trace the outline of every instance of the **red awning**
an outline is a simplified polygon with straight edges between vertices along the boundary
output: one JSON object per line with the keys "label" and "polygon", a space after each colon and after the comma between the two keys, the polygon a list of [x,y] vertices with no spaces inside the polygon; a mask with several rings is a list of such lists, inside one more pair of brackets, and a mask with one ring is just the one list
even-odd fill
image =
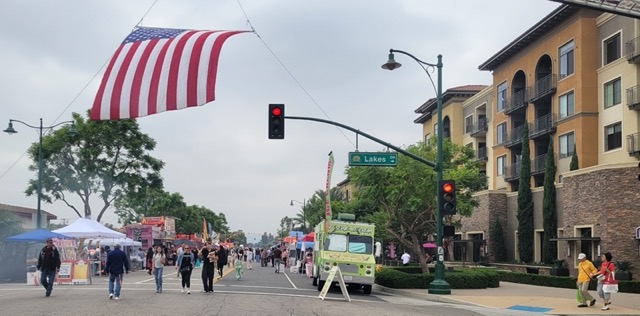
{"label": "red awning", "polygon": [[304,236],[303,235],[302,241],[309,242],[313,242],[314,240],[315,234],[314,232],[310,232],[310,233]]}

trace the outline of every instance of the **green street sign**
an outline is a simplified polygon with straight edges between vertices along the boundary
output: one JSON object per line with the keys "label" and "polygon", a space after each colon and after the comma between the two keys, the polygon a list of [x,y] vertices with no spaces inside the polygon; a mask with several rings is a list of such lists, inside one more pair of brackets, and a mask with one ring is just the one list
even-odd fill
{"label": "green street sign", "polygon": [[349,152],[349,166],[397,166],[397,153],[383,152],[377,152],[373,153],[369,152]]}

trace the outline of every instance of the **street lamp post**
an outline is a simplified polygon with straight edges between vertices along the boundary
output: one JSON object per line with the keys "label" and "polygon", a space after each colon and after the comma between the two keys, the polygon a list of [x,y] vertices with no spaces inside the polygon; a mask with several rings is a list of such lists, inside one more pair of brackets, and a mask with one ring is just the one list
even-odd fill
{"label": "street lamp post", "polygon": [[[394,53],[398,53],[406,55],[415,60],[426,72],[432,84],[434,83],[429,72],[425,66],[430,67],[435,67],[437,70],[437,86],[436,90],[437,98],[437,153],[435,166],[435,170],[437,175],[437,184],[443,179],[442,152],[443,143],[442,110],[442,55],[437,55],[437,64],[428,63],[421,60],[409,53],[401,50],[390,49],[389,59],[386,63],[382,65],[382,69],[393,70],[402,66],[394,60]],[[436,199],[437,211],[436,216],[437,220],[436,227],[436,244],[438,248],[438,254],[436,263],[434,280],[427,291],[431,294],[451,294],[450,285],[444,280],[444,269],[443,256],[440,255],[444,253],[442,246],[442,211],[440,208],[440,201],[441,197],[438,193],[438,187],[436,184]]]}
{"label": "street lamp post", "polygon": [[303,224],[303,233],[306,233],[306,215],[305,211],[306,199],[303,199],[303,202],[300,202],[296,200],[291,200],[290,205],[290,206],[294,206],[293,202],[294,203],[295,202],[302,205]]}
{"label": "street lamp post", "polygon": [[44,127],[42,118],[40,118],[40,122],[39,126],[35,126],[31,125],[19,120],[11,119],[9,121],[9,126],[3,131],[11,135],[17,133],[13,126],[14,122],[20,123],[28,127],[39,130],[38,158],[38,173],[37,196],[36,228],[36,229],[40,229],[41,225],[41,207],[42,185],[42,174],[43,170],[42,165],[42,155],[43,129],[51,129],[60,125],[67,123],[71,123],[71,126],[68,132],[69,136],[75,136],[77,133],[75,127],[75,123],[72,121],[67,121],[61,122],[52,126]]}

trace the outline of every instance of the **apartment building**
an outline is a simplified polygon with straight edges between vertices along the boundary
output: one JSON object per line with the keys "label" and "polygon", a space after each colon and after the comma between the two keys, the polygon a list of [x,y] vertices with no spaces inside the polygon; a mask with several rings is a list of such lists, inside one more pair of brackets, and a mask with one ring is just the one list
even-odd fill
{"label": "apartment building", "polygon": [[[517,243],[517,189],[520,181],[531,181],[534,202],[534,261],[542,261],[542,244],[544,237],[542,213],[543,186],[546,153],[552,141],[556,168],[557,208],[557,231],[549,238],[558,244],[557,259],[564,259],[575,267],[577,254],[583,251],[590,259],[610,250],[618,260],[630,261],[640,268],[640,183],[638,179],[640,155],[639,129],[640,125],[640,22],[635,19],[568,5],[561,5],[479,66],[480,71],[492,71],[493,84],[462,103],[460,116],[449,110],[448,121],[451,141],[475,147],[478,157],[487,154],[486,171],[489,178],[489,189],[476,195],[480,205],[471,217],[463,219],[454,239],[453,260],[475,261],[482,256],[490,256],[492,244],[489,234],[491,226],[497,218],[504,227],[509,260],[518,260]],[[531,179],[519,179],[524,125],[528,128],[531,165]],[[428,137],[434,126],[423,113],[415,122],[423,124],[423,136]],[[574,150],[579,158],[579,170],[570,171],[569,166]],[[475,132],[481,118],[488,122],[485,134]],[[453,133],[462,129],[461,138]]]}

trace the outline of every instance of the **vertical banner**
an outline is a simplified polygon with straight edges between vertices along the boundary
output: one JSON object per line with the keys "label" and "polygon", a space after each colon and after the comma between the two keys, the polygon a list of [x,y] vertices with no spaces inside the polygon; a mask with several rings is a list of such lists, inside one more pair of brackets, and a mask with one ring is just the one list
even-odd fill
{"label": "vertical banner", "polygon": [[329,159],[327,169],[326,191],[325,204],[325,220],[324,231],[327,232],[332,216],[331,206],[330,201],[330,191],[331,187],[330,184],[331,178],[334,162],[334,157],[331,151],[329,154]]}
{"label": "vertical banner", "polygon": [[203,216],[202,229],[202,234],[203,242],[207,242],[205,241],[209,238],[208,236],[207,223],[204,217]]}

